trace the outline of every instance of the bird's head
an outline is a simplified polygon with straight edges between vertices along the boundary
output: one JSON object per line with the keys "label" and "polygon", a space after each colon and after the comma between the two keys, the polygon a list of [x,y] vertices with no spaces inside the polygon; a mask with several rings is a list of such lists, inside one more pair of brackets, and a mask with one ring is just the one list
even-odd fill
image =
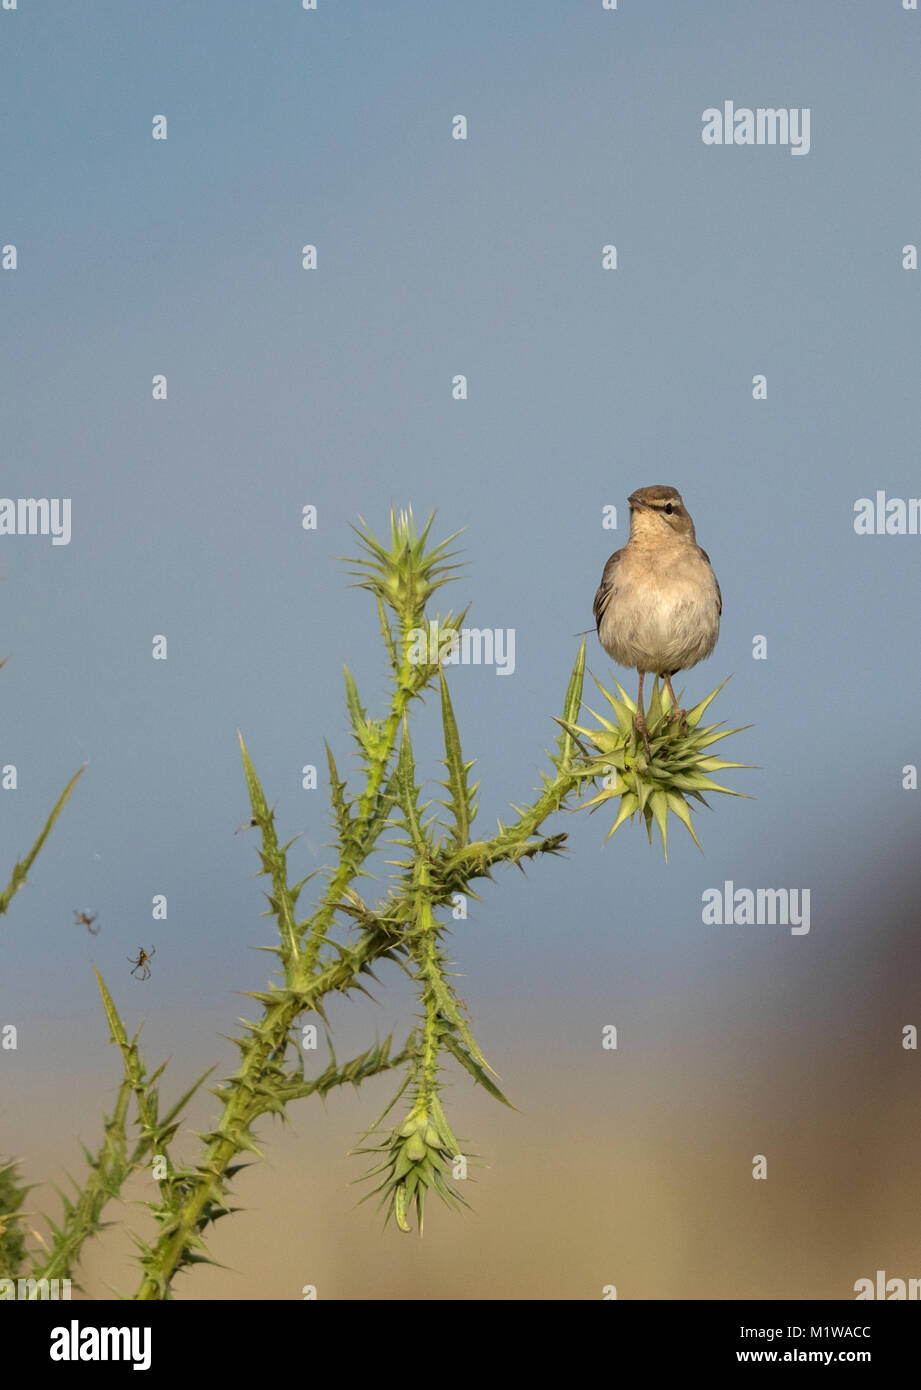
{"label": "bird's head", "polygon": [[635,490],[628,499],[631,516],[631,536],[638,534],[651,537],[662,536],[669,530],[691,540],[695,540],[695,530],[693,522],[678,491],[673,487],[665,485],[654,485]]}

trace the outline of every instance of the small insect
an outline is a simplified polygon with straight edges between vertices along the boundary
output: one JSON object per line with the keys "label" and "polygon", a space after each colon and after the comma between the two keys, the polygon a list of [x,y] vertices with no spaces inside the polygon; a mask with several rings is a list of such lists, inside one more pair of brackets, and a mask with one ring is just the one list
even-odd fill
{"label": "small insect", "polygon": [[82,911],[74,910],[76,925],[84,925],[92,935],[99,934],[100,928],[92,926],[98,917],[98,913],[90,915]]}
{"label": "small insect", "polygon": [[[251,820],[241,823],[234,832],[235,835],[243,831],[260,826],[262,823],[258,817],[252,816]],[[275,808],[276,803],[268,813],[268,819],[273,820]]]}
{"label": "small insect", "polygon": [[155,948],[151,948],[149,953],[143,947],[139,947],[139,954],[137,959],[128,958],[130,963],[135,967],[130,973],[134,976],[139,968],[142,972],[137,978],[144,980],[150,977],[151,973],[149,963],[150,959],[155,955]]}

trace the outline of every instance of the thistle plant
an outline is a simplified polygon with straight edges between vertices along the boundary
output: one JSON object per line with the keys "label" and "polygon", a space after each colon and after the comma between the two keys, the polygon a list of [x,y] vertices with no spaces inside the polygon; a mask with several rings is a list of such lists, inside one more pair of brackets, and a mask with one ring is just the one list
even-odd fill
{"label": "thistle plant", "polygon": [[[22,1204],[32,1186],[21,1182],[16,1160],[0,1164],[0,1278],[15,1275],[27,1265],[27,1252],[23,1227],[24,1215]],[[39,834],[26,855],[15,863],[7,886],[0,895],[0,914],[6,914],[15,895],[27,882],[27,876],[84,769],[85,763],[69,780],[51,810]],[[0,668],[6,664],[6,658],[0,662]]]}
{"label": "thistle plant", "polygon": [[[39,835],[26,855],[15,863],[7,886],[0,895],[0,914],[6,914],[13,897],[27,883],[27,875],[44,844],[59,815],[85,768],[85,763],[69,780],[49,814]],[[0,665],[5,665],[5,660]]]}
{"label": "thistle plant", "polygon": [[[686,797],[701,797],[710,771],[729,766],[706,751],[722,735],[698,725],[714,694],[689,713],[686,734],[654,690],[649,712],[650,756],[637,743],[628,699],[607,694],[615,715],[589,727],[580,720],[587,647],[580,643],[557,722],[559,730],[533,797],[490,834],[480,831],[473,762],[465,758],[446,677],[447,654],[467,611],[430,614],[430,602],[455,575],[453,537],[434,546],[429,541],[433,518],[417,533],[412,512],[391,512],[389,540],[379,541],[363,521],[355,529],[361,553],[350,563],[357,586],[373,595],[389,671],[389,702],[379,715],[369,714],[350,671],[344,672],[345,700],[359,771],[343,777],[333,751],[327,744],[334,862],[293,882],[287,859],[294,839],[283,844],[242,735],[240,748],[254,826],[261,830],[260,872],[267,880],[268,913],[276,922],[276,973],[265,989],[248,992],[255,1014],[231,1040],[238,1052],[238,1068],[211,1090],[220,1110],[212,1128],[199,1136],[197,1161],[183,1164],[174,1152],[183,1110],[207,1077],[207,1072],[161,1117],[158,1090],[163,1067],[149,1075],[135,1035],[130,1038],[103,979],[97,977],[112,1041],[121,1054],[123,1079],[99,1149],[86,1155],[90,1175],[65,1204],[44,1255],[27,1255],[38,1275],[72,1276],[85,1238],[101,1228],[103,1210],[132,1174],[152,1164],[158,1189],[148,1205],[156,1226],[149,1241],[136,1236],[142,1276],[134,1298],[170,1299],[177,1274],[209,1259],[204,1239],[211,1224],[230,1212],[231,1186],[247,1155],[261,1156],[255,1129],[266,1114],[286,1120],[289,1104],[393,1071],[400,1074],[395,1093],[353,1152],[372,1156],[369,1197],[402,1232],[423,1224],[429,1196],[456,1208],[467,1205],[454,1174],[468,1158],[445,1112],[444,1089],[447,1070],[457,1065],[498,1101],[509,1104],[476,1038],[469,1010],[457,993],[446,938],[459,895],[478,900],[476,887],[503,865],[524,865],[565,849],[566,832],[543,829],[556,812],[621,797],[615,829],[634,812],[662,830],[670,809],[692,830]],[[402,970],[415,986],[418,1017],[399,1047],[390,1035],[343,1063],[335,1056],[326,1006],[331,996],[370,993],[387,965]],[[410,730],[415,707],[428,693],[438,702],[444,753],[432,796],[416,764]],[[306,1018],[326,1028],[330,1058],[318,1076],[307,1077],[297,1033]],[[389,878],[373,898],[363,884],[373,878],[367,862],[381,849],[389,849]],[[313,904],[302,914],[301,897],[312,882]],[[139,1135],[128,1139],[131,1112]]]}
{"label": "thistle plant", "polygon": [[613,798],[620,804],[606,840],[626,821],[642,816],[651,842],[653,822],[659,831],[666,860],[669,813],[675,816],[688,830],[700,850],[689,798],[709,807],[704,791],[736,796],[744,795],[711,780],[710,772],[751,766],[722,759],[706,752],[713,744],[743,729],[723,729],[717,723],[701,727],[701,717],[725,685],[725,681],[682,717],[673,711],[667,689],[655,680],[646,716],[649,742],[648,751],[635,725],[636,706],[616,680],[618,699],[596,679],[595,684],[613,709],[613,720],[589,709],[599,726],[566,725],[574,736],[585,740],[595,752],[587,752],[580,777],[602,780],[602,789],[585,804],[594,810]]}
{"label": "thistle plant", "polygon": [[18,1165],[14,1160],[0,1166],[0,1275],[16,1274],[25,1264],[27,1252],[24,1233],[20,1224],[20,1208],[30,1188],[19,1180]]}

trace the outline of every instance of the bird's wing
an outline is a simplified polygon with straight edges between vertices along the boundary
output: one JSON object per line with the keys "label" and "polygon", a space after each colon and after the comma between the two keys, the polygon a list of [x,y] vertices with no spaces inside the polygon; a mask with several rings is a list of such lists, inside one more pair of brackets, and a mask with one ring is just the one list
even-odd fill
{"label": "bird's wing", "polygon": [[596,593],[593,606],[596,628],[599,629],[601,622],[611,598],[616,591],[616,571],[625,550],[621,549],[610,556],[605,565],[600,585]]}
{"label": "bird's wing", "polygon": [[[713,574],[714,581],[716,588],[718,615],[721,616],[722,612],[722,600],[720,586],[715,574]],[[712,567],[708,553],[698,546],[698,550],[700,555],[710,568],[712,574]]]}

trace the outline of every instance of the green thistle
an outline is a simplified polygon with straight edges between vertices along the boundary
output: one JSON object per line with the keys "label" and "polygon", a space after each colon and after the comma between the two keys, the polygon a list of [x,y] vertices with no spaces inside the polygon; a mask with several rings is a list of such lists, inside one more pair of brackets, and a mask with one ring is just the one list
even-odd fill
{"label": "green thistle", "polygon": [[0,1277],[16,1276],[25,1264],[27,1255],[24,1237],[20,1225],[22,1204],[31,1187],[20,1182],[17,1161],[0,1162]]}
{"label": "green thistle", "polygon": [[364,519],[360,517],[361,527],[353,527],[365,554],[347,561],[357,567],[351,572],[357,580],[356,587],[367,589],[377,597],[383,626],[385,621],[381,605],[390,606],[405,627],[419,626],[423,621],[427,602],[438,588],[452,579],[459,565],[448,563],[458,552],[446,549],[461,532],[456,532],[432,548],[427,548],[429,534],[436,515],[432,512],[420,535],[416,534],[413,511],[411,507],[399,512],[390,508],[390,548],[376,539]]}
{"label": "green thistle", "polygon": [[384,1154],[384,1159],[361,1180],[381,1176],[381,1181],[362,1201],[380,1193],[379,1207],[386,1207],[386,1222],[393,1216],[399,1229],[404,1232],[410,1232],[409,1213],[414,1207],[420,1236],[423,1232],[426,1195],[431,1192],[457,1210],[469,1205],[451,1181],[452,1168],[460,1157],[461,1149],[450,1128],[436,1093],[432,1092],[426,1101],[420,1094],[405,1122],[389,1134],[380,1144],[356,1149],[355,1153]]}
{"label": "green thistle", "polygon": [[[332,750],[327,746],[335,855],[305,916],[299,905],[302,891],[320,869],[292,881],[287,855],[294,840],[280,845],[272,813],[245,745],[240,743],[254,826],[262,830],[261,871],[271,882],[267,905],[279,928],[274,951],[284,983],[248,993],[262,1010],[232,1041],[241,1054],[237,1071],[212,1090],[221,1109],[194,1166],[177,1165],[170,1150],[185,1106],[210,1073],[206,1073],[161,1117],[158,1069],[150,1075],[135,1034],[130,1037],[100,976],[99,983],[112,1041],[121,1050],[123,1076],[97,1152],[83,1149],[89,1171],[74,1201],[61,1193],[65,1216],[42,1254],[25,1247],[22,1204],[27,1191],[13,1165],[0,1163],[0,1271],[47,1279],[71,1276],[86,1240],[103,1228],[103,1209],[155,1155],[168,1160],[151,1207],[158,1228],[149,1245],[136,1236],[143,1272],[136,1299],[169,1300],[176,1274],[209,1260],[203,1233],[233,1209],[226,1200],[244,1152],[259,1154],[255,1126],[269,1115],[285,1117],[289,1104],[399,1069],[405,1071],[395,1094],[354,1152],[372,1155],[372,1195],[403,1232],[422,1225],[429,1196],[457,1209],[468,1205],[460,1189],[469,1163],[446,1117],[441,1098],[455,1063],[497,1101],[509,1105],[478,1042],[444,945],[448,915],[501,865],[525,865],[566,848],[566,833],[545,830],[546,821],[590,788],[592,810],[613,796],[621,802],[609,836],[627,819],[641,813],[651,839],[655,820],[666,852],[669,811],[683,821],[696,841],[689,802],[712,790],[739,796],[709,777],[720,769],[747,766],[714,757],[710,748],[733,731],[699,724],[719,688],[681,719],[655,681],[647,714],[648,748],[635,730],[636,707],[618,684],[619,699],[599,685],[614,717],[595,716],[597,727],[580,726],[587,640],[582,637],[563,701],[558,739],[534,795],[490,835],[478,818],[474,761],[465,757],[448,688],[443,649],[466,616],[430,612],[431,599],[454,575],[452,537],[428,548],[432,517],[417,535],[411,509],[390,514],[390,540],[380,543],[363,521],[357,532],[363,554],[351,562],[359,586],[373,593],[390,670],[389,696],[377,715],[367,713],[351,673],[345,670],[345,703],[360,763],[357,775],[341,777]],[[327,1022],[327,1000],[361,991],[383,962],[400,966],[414,984],[420,1010],[405,1044],[392,1052],[390,1036],[340,1064],[330,1043],[329,1063],[317,1077],[307,1079],[296,1031],[305,1017]],[[439,690],[444,742],[439,796],[428,799],[409,735],[414,703]],[[390,882],[377,900],[364,901],[355,888],[385,835],[393,834]],[[77,778],[66,787],[38,840],[0,897],[0,914],[6,911]],[[140,1132],[132,1148],[128,1137],[133,1109]],[[383,1123],[402,1099],[401,1118]]]}
{"label": "green thistle", "polygon": [[[585,779],[603,779],[603,789],[583,805],[594,809],[613,798],[619,798],[620,806],[605,843],[625,821],[643,816],[651,844],[653,822],[658,826],[666,859],[668,819],[670,812],[686,827],[700,850],[691,812],[690,798],[709,807],[703,792],[717,792],[734,796],[744,795],[713,781],[709,774],[726,769],[752,766],[715,757],[707,751],[717,742],[749,726],[726,730],[717,723],[701,727],[701,717],[725,684],[725,680],[681,719],[674,715],[667,690],[655,680],[646,715],[649,738],[649,753],[635,727],[636,706],[617,681],[618,699],[594,677],[597,686],[613,709],[614,719],[606,718],[585,706],[599,723],[597,729],[567,723],[563,725],[580,743],[586,760],[578,774]],[[589,753],[583,741],[587,741],[595,751]]]}

